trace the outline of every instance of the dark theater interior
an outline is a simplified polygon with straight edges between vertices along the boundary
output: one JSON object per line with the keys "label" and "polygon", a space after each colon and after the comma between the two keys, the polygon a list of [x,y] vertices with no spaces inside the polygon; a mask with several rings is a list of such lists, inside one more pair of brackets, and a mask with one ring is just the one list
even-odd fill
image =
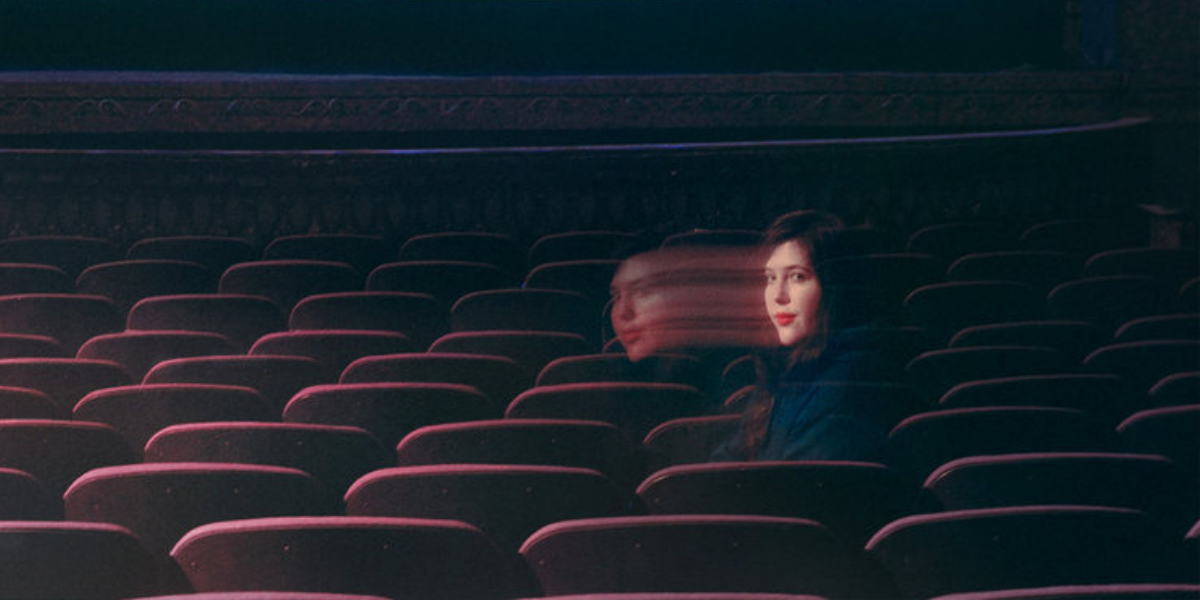
{"label": "dark theater interior", "polygon": [[0,0],[0,600],[1200,600],[1200,3],[1193,0]]}

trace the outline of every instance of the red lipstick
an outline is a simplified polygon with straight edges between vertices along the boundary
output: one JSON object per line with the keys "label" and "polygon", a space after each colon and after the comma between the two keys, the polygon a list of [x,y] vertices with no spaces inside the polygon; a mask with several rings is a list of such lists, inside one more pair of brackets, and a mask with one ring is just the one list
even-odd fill
{"label": "red lipstick", "polygon": [[791,324],[795,320],[797,315],[793,313],[785,313],[781,312],[775,314],[775,319],[778,324],[782,326],[786,326]]}

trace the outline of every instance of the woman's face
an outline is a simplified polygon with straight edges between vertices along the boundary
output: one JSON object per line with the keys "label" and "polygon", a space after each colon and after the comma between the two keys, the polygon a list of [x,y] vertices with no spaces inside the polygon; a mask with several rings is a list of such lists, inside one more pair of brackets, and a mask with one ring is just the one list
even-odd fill
{"label": "woman's face", "polygon": [[649,260],[642,257],[634,257],[624,261],[615,274],[611,284],[611,294],[612,298],[611,317],[614,332],[620,341],[625,351],[632,360],[637,360],[657,349],[652,326],[655,314],[661,312],[662,294],[653,287],[655,270]]}
{"label": "woman's face", "polygon": [[765,278],[764,299],[767,311],[781,344],[785,346],[794,346],[808,338],[814,332],[822,291],[806,250],[795,240],[778,245],[771,254],[765,266]]}

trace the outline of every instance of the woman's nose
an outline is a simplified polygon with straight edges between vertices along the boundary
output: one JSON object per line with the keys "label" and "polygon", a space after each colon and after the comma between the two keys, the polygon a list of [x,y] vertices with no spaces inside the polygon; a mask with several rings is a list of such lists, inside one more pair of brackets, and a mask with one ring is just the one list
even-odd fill
{"label": "woman's nose", "polygon": [[781,282],[775,284],[774,295],[775,302],[778,304],[787,304],[790,300],[787,288],[788,287]]}

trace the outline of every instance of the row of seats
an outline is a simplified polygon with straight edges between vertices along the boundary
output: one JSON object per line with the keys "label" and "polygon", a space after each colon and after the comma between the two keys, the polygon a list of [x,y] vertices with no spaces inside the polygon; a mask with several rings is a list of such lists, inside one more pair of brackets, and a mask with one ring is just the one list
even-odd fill
{"label": "row of seats", "polygon": [[[207,235],[184,235],[138,239],[126,249],[102,238],[45,235],[16,237],[0,241],[0,262],[39,262],[56,265],[75,277],[89,265],[125,259],[167,259],[199,262],[218,272],[237,262],[283,259],[314,259],[346,262],[365,272],[383,263],[399,260],[451,259],[494,263],[515,275],[545,263],[585,259],[619,259],[650,248],[695,244],[744,245],[758,242],[758,231],[733,229],[712,229],[678,232],[659,239],[640,232],[614,231],[574,231],[546,235],[527,243],[510,235],[491,232],[444,232],[415,235],[399,243],[377,236],[357,234],[301,234],[278,237],[260,248],[245,238]],[[950,222],[926,226],[907,234],[868,227],[851,228],[835,242],[837,253],[856,254],[903,251],[934,255],[948,262],[967,253],[1013,250],[1049,251],[1088,255],[1105,250],[1145,244],[1145,236],[1121,221],[1092,218],[1068,218],[1023,224],[999,221]]]}
{"label": "row of seats", "polygon": [[[64,572],[43,583],[17,569],[0,586],[74,586],[101,567],[124,575],[107,580],[145,586],[111,595],[77,589],[58,597],[121,597],[152,591],[267,589],[370,593],[403,599],[418,590],[440,597],[492,598],[627,591],[746,591],[808,593],[835,598],[927,598],[954,592],[1064,584],[1195,582],[1200,525],[1195,525],[1194,488],[1190,505],[1173,487],[1185,479],[1161,456],[1043,452],[1005,457],[976,457],[948,464],[923,490],[955,508],[934,512],[920,511],[919,498],[887,467],[866,463],[793,462],[677,467],[654,474],[631,496],[595,470],[567,467],[468,464],[384,468],[365,473],[338,500],[310,474],[293,468],[231,463],[168,462],[95,468],[77,478],[64,494],[64,521],[0,521],[0,551],[7,567],[25,567],[39,559]],[[2,472],[9,499],[38,494],[39,488],[19,471]],[[61,544],[73,544],[78,571],[26,548],[62,552]],[[1160,511],[1173,502],[1193,511],[1189,529]],[[1076,486],[1061,480],[1066,473],[1081,480]],[[100,531],[106,540],[86,539]]]}

